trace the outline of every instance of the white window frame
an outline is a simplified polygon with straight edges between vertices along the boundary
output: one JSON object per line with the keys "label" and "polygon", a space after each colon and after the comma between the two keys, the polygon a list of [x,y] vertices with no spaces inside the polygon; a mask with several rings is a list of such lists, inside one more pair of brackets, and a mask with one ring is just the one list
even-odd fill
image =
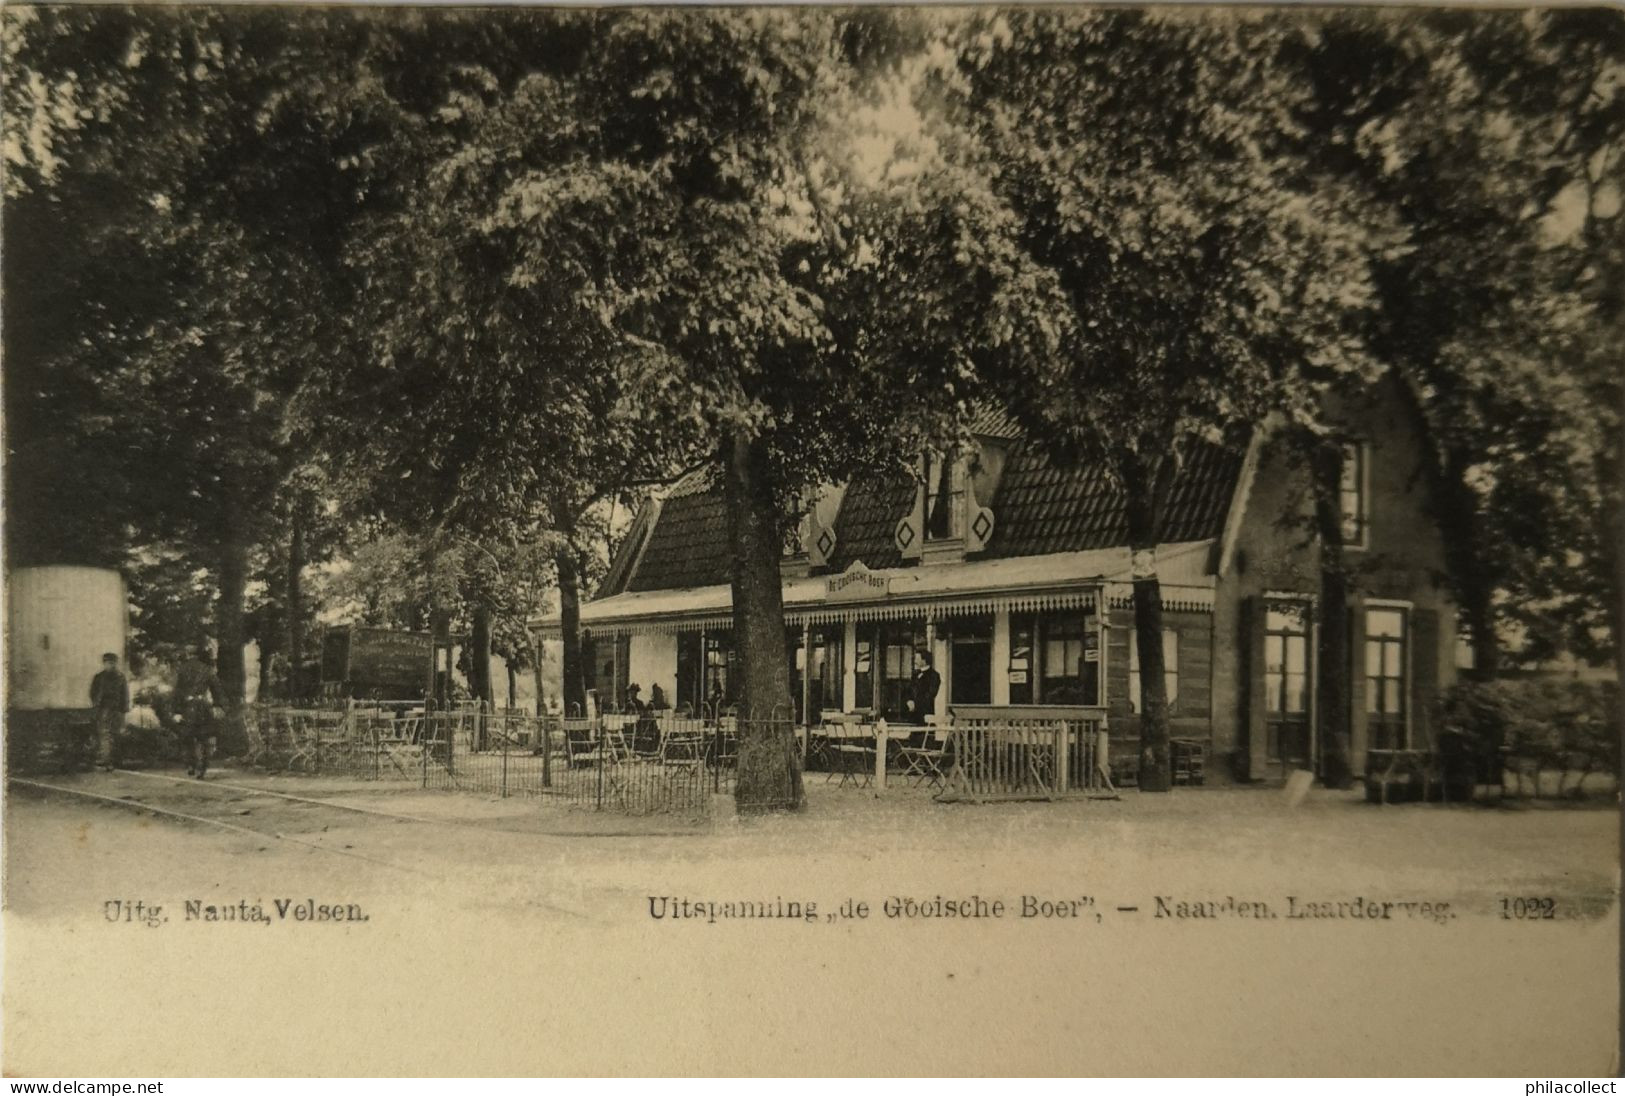
{"label": "white window frame", "polygon": [[1338,511],[1343,547],[1358,550],[1368,549],[1370,542],[1371,512],[1371,464],[1372,446],[1367,440],[1359,439],[1343,444],[1343,463],[1345,468],[1352,455],[1358,464],[1355,492],[1355,519],[1359,535],[1353,538],[1348,537],[1344,512],[1344,492],[1340,481],[1339,486]]}
{"label": "white window frame", "polygon": [[[1413,633],[1414,602],[1400,599],[1365,598],[1360,601],[1360,647],[1358,664],[1363,688],[1369,688],[1368,679],[1364,671],[1365,661],[1365,645],[1368,639],[1368,622],[1365,615],[1371,609],[1400,611],[1403,615],[1403,671],[1402,700],[1404,708],[1403,725],[1406,745],[1401,748],[1408,749],[1415,740],[1414,713],[1414,661],[1416,657]],[[1366,736],[1368,745],[1370,740],[1369,721],[1367,720]],[[1369,714],[1363,710],[1360,717],[1364,718]]]}
{"label": "white window frame", "polygon": [[[967,499],[970,493],[968,461],[961,455],[927,453],[924,460],[924,478],[919,487],[921,503],[922,525],[920,531],[923,548],[963,547],[967,522]],[[931,536],[932,505],[936,482],[944,465],[949,466],[950,499],[953,495],[952,486],[957,483],[957,500],[952,503],[948,515],[949,533],[942,537]]]}

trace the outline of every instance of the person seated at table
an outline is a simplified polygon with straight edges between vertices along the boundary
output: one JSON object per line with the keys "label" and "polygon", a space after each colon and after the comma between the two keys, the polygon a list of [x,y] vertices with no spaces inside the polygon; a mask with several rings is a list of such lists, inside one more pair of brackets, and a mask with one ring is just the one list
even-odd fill
{"label": "person seated at table", "polygon": [[634,750],[639,753],[656,753],[659,748],[659,728],[651,707],[640,699],[641,687],[634,683],[627,687],[627,710],[636,717],[632,737]]}
{"label": "person seated at table", "polygon": [[670,706],[660,685],[656,683],[651,686],[651,694],[648,706],[651,710],[658,712],[668,710]]}
{"label": "person seated at table", "polygon": [[914,671],[905,705],[902,722],[923,726],[927,716],[934,714],[935,702],[941,683],[941,677],[934,668],[931,654],[923,649],[916,649],[913,654]]}

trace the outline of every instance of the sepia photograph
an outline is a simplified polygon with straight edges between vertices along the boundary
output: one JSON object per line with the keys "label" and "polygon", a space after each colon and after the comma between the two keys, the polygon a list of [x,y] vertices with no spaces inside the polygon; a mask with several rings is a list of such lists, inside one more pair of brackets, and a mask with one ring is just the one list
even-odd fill
{"label": "sepia photograph", "polygon": [[0,8],[4,642],[3,1071],[8,1078],[695,1077],[1614,1077],[1620,1074],[1621,639],[1625,600],[1625,17],[1618,9],[1160,6],[547,7],[8,4]]}

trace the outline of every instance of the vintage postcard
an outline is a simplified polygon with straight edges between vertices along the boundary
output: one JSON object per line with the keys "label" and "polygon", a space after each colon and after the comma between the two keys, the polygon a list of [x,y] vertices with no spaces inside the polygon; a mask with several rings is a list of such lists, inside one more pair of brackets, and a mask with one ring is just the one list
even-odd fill
{"label": "vintage postcard", "polygon": [[5,584],[4,1069],[8,1077],[944,1075],[1610,1077],[1618,1072],[1622,559],[1625,24],[1618,11],[1108,7],[499,7],[6,5],[3,9]]}

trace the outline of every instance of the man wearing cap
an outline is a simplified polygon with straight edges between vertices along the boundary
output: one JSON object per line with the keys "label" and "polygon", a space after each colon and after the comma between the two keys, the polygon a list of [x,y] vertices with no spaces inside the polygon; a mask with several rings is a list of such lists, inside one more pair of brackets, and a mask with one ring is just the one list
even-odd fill
{"label": "man wearing cap", "polygon": [[103,669],[93,677],[90,687],[90,698],[95,714],[97,737],[96,765],[107,771],[113,767],[113,754],[116,736],[123,732],[126,714],[130,707],[130,696],[127,678],[119,669],[119,659],[117,654],[110,652],[102,656]]}

